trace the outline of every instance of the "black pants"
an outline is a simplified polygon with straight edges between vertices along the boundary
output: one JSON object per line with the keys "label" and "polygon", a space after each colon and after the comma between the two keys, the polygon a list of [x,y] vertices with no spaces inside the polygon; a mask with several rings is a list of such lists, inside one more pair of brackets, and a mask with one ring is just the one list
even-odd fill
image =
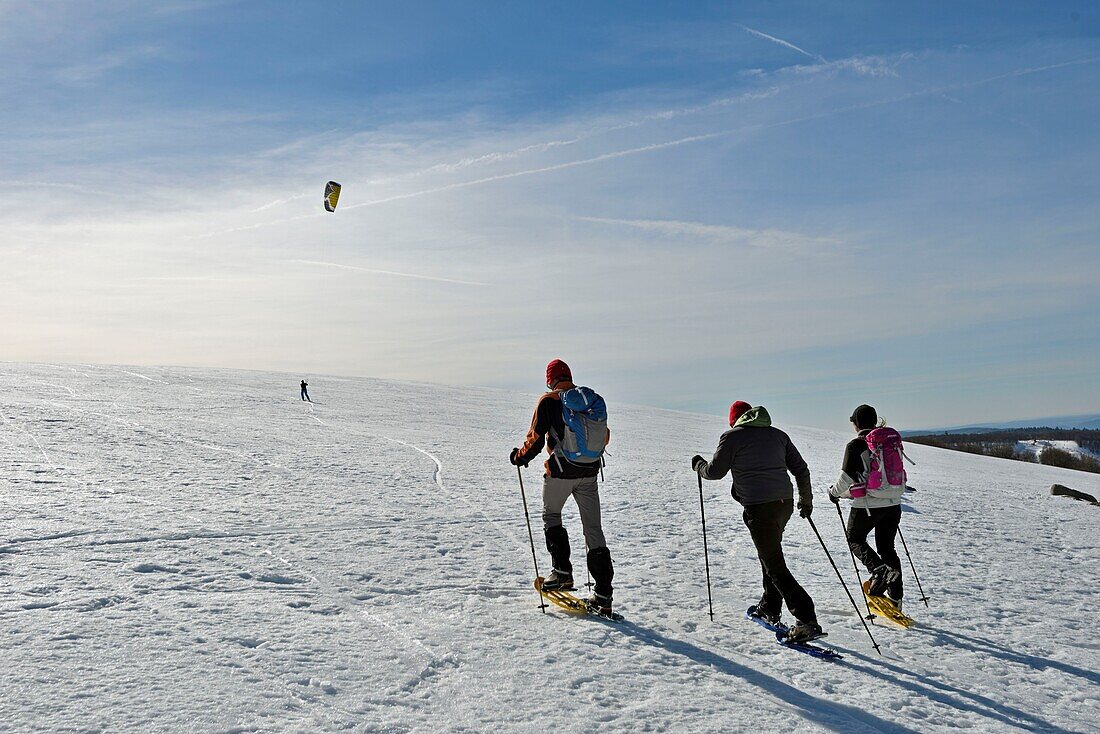
{"label": "black pants", "polygon": [[750,533],[760,559],[764,593],[758,608],[770,614],[779,614],[783,601],[796,620],[816,623],[816,615],[813,601],[788,570],[781,545],[783,531],[793,512],[793,499],[745,506],[742,518]]}
{"label": "black pants", "polygon": [[[895,549],[895,541],[901,518],[901,504],[887,507],[871,508],[869,512],[867,508],[852,508],[847,522],[847,534],[850,547],[857,558],[871,571],[883,563],[901,572],[901,561]],[[902,582],[899,575],[898,581],[887,589],[887,593],[894,599],[901,600],[903,593]],[[868,536],[873,528],[875,535],[875,542],[877,553],[867,543]]]}

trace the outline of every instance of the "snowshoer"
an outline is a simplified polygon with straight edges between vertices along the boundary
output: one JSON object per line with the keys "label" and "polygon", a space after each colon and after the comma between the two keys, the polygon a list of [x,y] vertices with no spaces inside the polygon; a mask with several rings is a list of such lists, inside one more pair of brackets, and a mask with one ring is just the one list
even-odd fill
{"label": "snowshoer", "polygon": [[[871,465],[871,456],[867,436],[875,429],[886,425],[879,420],[876,408],[865,404],[857,407],[849,418],[857,435],[846,445],[840,477],[829,490],[831,502],[838,503],[841,498],[853,500],[846,527],[847,540],[852,551],[872,574],[868,592],[875,596],[885,595],[901,610],[903,591],[900,559],[895,549],[895,541],[901,518],[901,497],[904,490],[904,478],[900,488],[869,491],[860,488],[866,484]],[[867,537],[874,530],[877,553],[868,544]]]}
{"label": "snowshoer", "polygon": [[733,498],[743,505],[743,520],[749,531],[757,551],[762,569],[763,594],[755,609],[757,615],[773,624],[780,622],[783,602],[798,622],[790,630],[786,639],[792,642],[804,642],[824,635],[818,623],[813,601],[787,568],[782,548],[782,535],[795,507],[793,499],[794,490],[788,472],[796,477],[799,494],[798,508],[801,518],[809,517],[812,511],[810,472],[806,463],[787,434],[772,426],[769,414],[763,406],[753,407],[742,401],[736,401],[730,406],[729,419],[730,429],[721,436],[717,449],[709,462],[699,455],[692,457],[692,468],[705,479],[718,480],[733,472]]}
{"label": "snowshoer", "polygon": [[603,435],[585,437],[587,447],[596,446],[595,458],[569,450],[578,442],[575,429],[566,423],[570,401],[577,396],[593,396],[602,407],[603,400],[588,388],[576,388],[572,380],[571,370],[565,362],[555,358],[546,367],[546,385],[549,391],[538,400],[529,430],[521,447],[512,449],[509,460],[513,465],[526,467],[546,446],[550,458],[545,463],[543,491],[543,518],[546,546],[552,558],[553,570],[541,585],[546,591],[574,589],[569,536],[562,522],[562,509],[570,496],[577,502],[587,549],[587,565],[594,583],[592,603],[605,616],[612,615],[614,569],[602,528],[597,478],[601,464],[599,458],[609,438],[605,422],[597,428]]}
{"label": "snowshoer", "polygon": [[309,396],[307,390],[308,384],[305,380],[301,380],[301,400],[304,401],[312,402]]}

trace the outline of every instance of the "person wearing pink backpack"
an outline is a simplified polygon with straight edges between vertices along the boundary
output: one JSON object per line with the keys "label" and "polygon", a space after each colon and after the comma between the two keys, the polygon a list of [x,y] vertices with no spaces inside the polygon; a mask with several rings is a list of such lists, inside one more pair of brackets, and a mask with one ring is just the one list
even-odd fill
{"label": "person wearing pink backpack", "polygon": [[[840,499],[851,499],[852,503],[846,528],[847,540],[852,551],[871,573],[868,593],[875,596],[885,595],[901,610],[903,591],[900,559],[895,549],[895,542],[901,519],[901,499],[905,489],[904,454],[900,434],[880,420],[874,407],[864,404],[857,407],[849,419],[858,435],[846,445],[841,474],[829,491],[831,501],[837,505]],[[875,534],[875,550],[866,542],[872,530]]]}

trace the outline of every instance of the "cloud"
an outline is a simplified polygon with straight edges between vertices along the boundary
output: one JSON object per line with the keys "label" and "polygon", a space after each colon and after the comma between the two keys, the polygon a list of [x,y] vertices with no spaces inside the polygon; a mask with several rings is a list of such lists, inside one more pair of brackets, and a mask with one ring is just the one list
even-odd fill
{"label": "cloud", "polygon": [[794,73],[804,75],[818,74],[842,71],[853,72],[858,75],[875,78],[898,77],[897,67],[906,60],[912,58],[912,54],[901,54],[893,57],[875,56],[853,56],[832,61],[821,59],[821,63],[812,65],[796,65],[788,70]]}
{"label": "cloud", "polygon": [[811,236],[779,229],[752,229],[726,225],[715,225],[689,221],[637,219],[620,219],[596,217],[576,217],[577,220],[606,225],[621,226],[642,230],[673,238],[694,238],[723,243],[739,244],[766,249],[775,249],[804,252],[819,252],[826,248],[832,250],[843,244],[841,240],[831,237]]}
{"label": "cloud", "polygon": [[162,50],[155,46],[143,46],[126,50],[110,52],[80,63],[59,68],[52,74],[58,81],[68,84],[83,84],[93,82],[115,70],[149,60],[162,55]]}
{"label": "cloud", "polygon": [[331,268],[383,275],[414,279],[472,286],[490,286],[486,283],[419,274],[379,269],[329,262],[292,259],[283,262],[310,266]]}

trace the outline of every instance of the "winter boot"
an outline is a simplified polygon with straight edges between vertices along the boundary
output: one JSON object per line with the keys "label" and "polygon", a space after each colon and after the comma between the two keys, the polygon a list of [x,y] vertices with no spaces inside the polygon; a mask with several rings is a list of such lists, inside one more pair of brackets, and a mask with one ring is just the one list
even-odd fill
{"label": "winter boot", "polygon": [[571,591],[575,588],[572,573],[564,573],[554,569],[549,576],[544,579],[541,586],[542,590],[549,591],[559,590],[564,591]]}
{"label": "winter boot", "polygon": [[613,595],[613,588],[612,583],[614,576],[614,570],[610,553],[606,546],[589,550],[587,554],[587,563],[594,585],[593,591],[598,595],[610,599]]}
{"label": "winter boot", "polygon": [[881,564],[873,570],[867,591],[872,596],[883,596],[887,589],[894,584],[900,579],[900,571],[890,567],[885,564]]}
{"label": "winter boot", "polygon": [[584,601],[589,610],[609,618],[613,616],[613,601],[611,596],[607,596],[597,593]]}
{"label": "winter boot", "polygon": [[821,627],[815,622],[810,622],[798,621],[796,625],[790,629],[784,639],[785,642],[794,643],[803,643],[826,636]]}
{"label": "winter boot", "polygon": [[773,627],[781,625],[781,610],[778,612],[773,612],[763,607],[761,602],[751,608],[750,615],[758,618]]}

